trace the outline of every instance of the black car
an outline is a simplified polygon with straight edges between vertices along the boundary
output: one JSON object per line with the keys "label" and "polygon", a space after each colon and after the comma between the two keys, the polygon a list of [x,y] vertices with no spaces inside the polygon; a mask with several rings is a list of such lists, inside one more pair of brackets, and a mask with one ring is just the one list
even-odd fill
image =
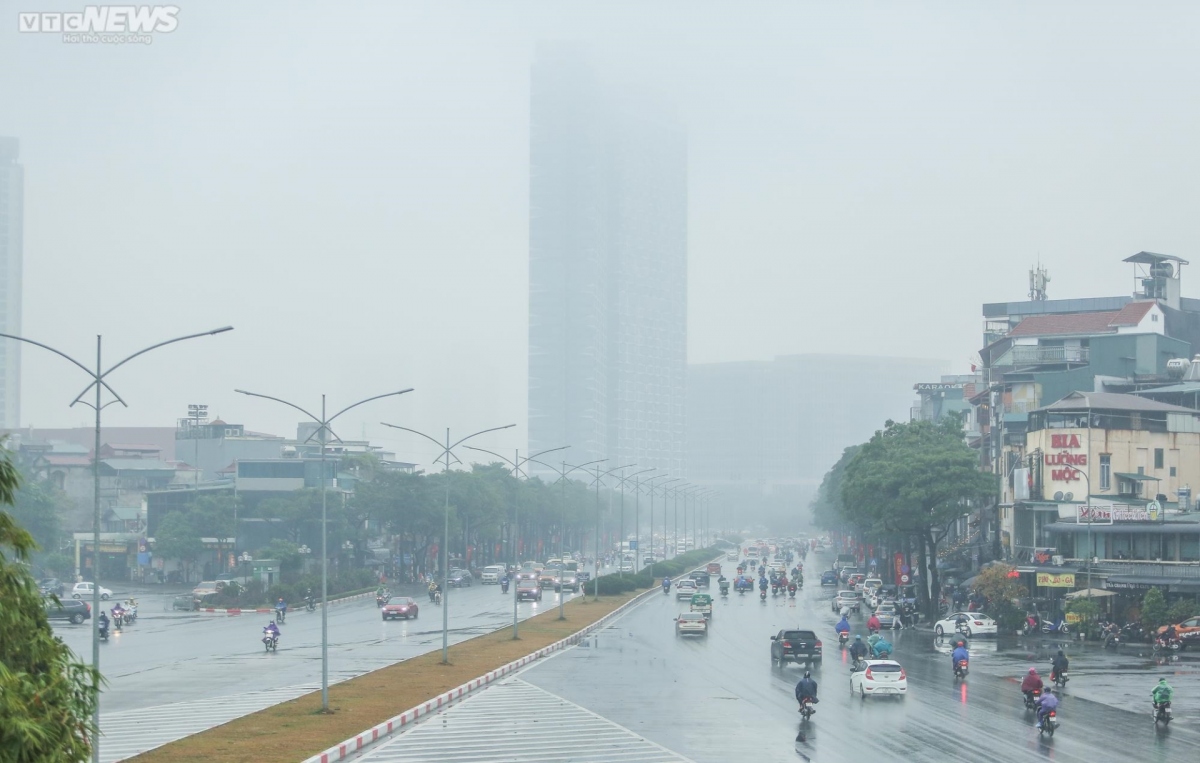
{"label": "black car", "polygon": [[711,582],[711,576],[706,571],[698,571],[690,573],[689,578],[696,582],[697,588],[710,588]]}
{"label": "black car", "polygon": [[464,569],[451,569],[447,581],[450,586],[458,588],[471,586],[473,582],[473,577],[471,573]]}
{"label": "black car", "polygon": [[80,624],[91,617],[91,606],[84,601],[71,599],[61,600],[57,603],[50,599],[45,599],[45,605],[46,615],[49,620],[67,620],[75,624]]}
{"label": "black car", "polygon": [[777,661],[782,665],[789,661],[810,663],[822,660],[822,643],[812,630],[781,630],[778,634],[771,637],[771,657],[773,662]]}

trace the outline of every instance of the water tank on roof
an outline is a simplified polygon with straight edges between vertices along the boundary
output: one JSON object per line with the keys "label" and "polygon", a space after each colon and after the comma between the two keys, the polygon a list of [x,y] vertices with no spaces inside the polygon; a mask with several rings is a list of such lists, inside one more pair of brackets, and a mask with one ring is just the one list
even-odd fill
{"label": "water tank on roof", "polygon": [[1176,379],[1182,379],[1189,368],[1193,364],[1189,360],[1181,358],[1174,358],[1167,361],[1166,367],[1167,375]]}
{"label": "water tank on roof", "polygon": [[1158,277],[1169,278],[1173,276],[1174,268],[1170,262],[1158,262],[1151,265],[1149,272],[1152,277]]}

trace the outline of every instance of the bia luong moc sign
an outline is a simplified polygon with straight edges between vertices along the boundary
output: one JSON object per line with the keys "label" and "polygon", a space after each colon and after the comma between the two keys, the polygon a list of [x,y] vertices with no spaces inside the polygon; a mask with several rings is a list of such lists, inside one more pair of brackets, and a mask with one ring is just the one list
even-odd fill
{"label": "bia luong moc sign", "polygon": [[1062,452],[1043,454],[1044,465],[1051,467],[1051,477],[1052,481],[1067,482],[1081,480],[1079,469],[1087,467],[1087,461],[1088,457],[1086,453],[1075,453],[1070,451],[1081,449],[1079,434],[1051,434],[1051,448]]}

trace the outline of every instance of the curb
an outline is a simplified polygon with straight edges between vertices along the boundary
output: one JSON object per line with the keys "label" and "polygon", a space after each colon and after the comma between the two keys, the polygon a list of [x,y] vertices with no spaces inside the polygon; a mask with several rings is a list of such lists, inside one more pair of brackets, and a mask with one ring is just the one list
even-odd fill
{"label": "curb", "polygon": [[[273,607],[251,608],[231,608],[227,609],[215,608],[202,608],[194,611],[199,613],[218,614],[233,616],[244,614],[269,614],[275,611]],[[352,601],[369,597],[373,597],[374,593],[369,592],[362,594],[329,600],[329,605]],[[289,608],[289,611],[297,612],[301,610],[293,610]]]}
{"label": "curb", "polygon": [[437,711],[446,705],[484,687],[542,657],[578,643],[586,636],[601,628],[614,618],[641,601],[645,597],[659,593],[658,587],[652,587],[593,623],[563,639],[437,696],[322,752],[305,759],[302,763],[329,763],[342,760],[424,716]]}

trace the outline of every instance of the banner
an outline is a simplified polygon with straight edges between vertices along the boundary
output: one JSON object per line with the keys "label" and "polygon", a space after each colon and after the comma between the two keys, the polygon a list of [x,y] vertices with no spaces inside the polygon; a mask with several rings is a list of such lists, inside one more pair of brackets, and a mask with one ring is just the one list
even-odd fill
{"label": "banner", "polygon": [[1067,588],[1074,588],[1075,584],[1075,575],[1072,573],[1067,573],[1059,574],[1038,572],[1036,583],[1038,587]]}

